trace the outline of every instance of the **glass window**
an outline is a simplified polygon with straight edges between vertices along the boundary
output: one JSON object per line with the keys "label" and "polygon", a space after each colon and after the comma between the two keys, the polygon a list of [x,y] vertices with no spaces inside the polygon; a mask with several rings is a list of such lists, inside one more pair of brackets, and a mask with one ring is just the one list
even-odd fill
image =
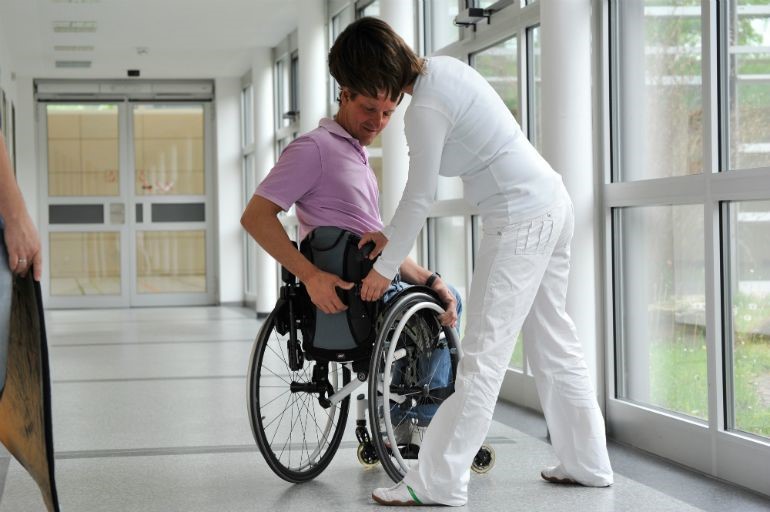
{"label": "glass window", "polygon": [[517,40],[515,36],[487,49],[471,55],[471,64],[481,75],[485,77],[501,97],[508,108],[517,120],[520,121],[519,112],[518,60],[517,45]]}
{"label": "glass window", "polygon": [[137,231],[136,236],[136,262],[137,267],[136,288],[138,294],[183,293],[206,292],[206,257],[205,230],[192,230],[190,231]]}
{"label": "glass window", "polygon": [[358,17],[367,17],[365,16],[380,17],[380,4],[379,0],[375,0],[370,3],[364,7],[358,9]]}
{"label": "glass window", "polygon": [[542,85],[541,62],[540,31],[540,26],[533,27],[528,30],[528,40],[529,56],[528,60],[529,96],[528,108],[529,122],[529,139],[538,151],[542,151]]}
{"label": "glass window", "polygon": [[241,104],[242,146],[248,146],[254,142],[254,92],[252,84],[242,90]]}
{"label": "glass window", "polygon": [[118,196],[120,186],[119,169],[118,110],[117,105],[52,105],[46,105],[47,119],[48,151],[48,195],[54,197],[79,196]]}
{"label": "glass window", "polygon": [[53,232],[49,234],[50,254],[56,254],[56,258],[50,258],[50,296],[121,295],[121,245],[119,232]]}
{"label": "glass window", "polygon": [[[466,237],[465,216],[452,216],[433,218],[435,239],[432,245],[436,249],[432,259],[435,265],[435,271],[441,273],[443,279],[457,289],[464,301],[468,295],[466,287],[467,263],[464,251]],[[459,247],[461,252],[457,251]]]}
{"label": "glass window", "polygon": [[204,156],[204,120],[203,107],[199,105],[166,105],[148,104],[135,106],[133,112],[135,159],[135,193],[140,196],[153,195],[205,195]]}
{"label": "glass window", "polygon": [[[729,16],[727,63],[727,96],[729,112],[729,169],[743,169],[770,166],[770,72],[770,3],[753,0],[734,0],[725,4],[734,11]],[[764,8],[755,4],[764,3]]]}
{"label": "glass window", "polygon": [[459,12],[459,4],[457,0],[425,0],[425,8],[426,32],[430,46],[429,50],[433,52],[459,40],[460,38],[460,28],[454,24],[454,20]]}
{"label": "glass window", "polygon": [[290,110],[290,100],[288,72],[285,60],[277,60],[275,66],[275,87],[276,111],[276,125],[278,129],[288,126],[291,122],[289,117],[283,115]]}
{"label": "glass window", "polygon": [[614,272],[620,300],[615,314],[617,393],[618,397],[703,419],[708,418],[707,381],[707,354],[705,336],[705,311],[704,218],[702,205],[678,205],[670,206],[628,207],[615,210],[613,230],[616,250]]}
{"label": "glass window", "polygon": [[618,20],[616,61],[618,84],[617,96],[619,108],[617,133],[619,153],[619,167],[614,181],[628,181],[703,173],[703,150],[704,128],[702,107],[701,58],[701,0],[633,0],[612,3],[617,9]]}
{"label": "glass window", "polygon": [[[244,229],[243,233],[245,248],[245,293],[252,295],[257,294],[257,271],[256,264],[257,246],[255,241]],[[244,209],[251,199],[256,189],[255,153],[248,153],[243,159],[244,191],[244,200],[243,207]]]}
{"label": "glass window", "polygon": [[727,206],[729,219],[726,258],[729,263],[729,300],[728,317],[724,323],[731,327],[725,330],[728,334],[728,354],[727,374],[733,376],[727,388],[732,390],[732,413],[729,427],[745,432],[770,437],[770,201],[733,202]]}

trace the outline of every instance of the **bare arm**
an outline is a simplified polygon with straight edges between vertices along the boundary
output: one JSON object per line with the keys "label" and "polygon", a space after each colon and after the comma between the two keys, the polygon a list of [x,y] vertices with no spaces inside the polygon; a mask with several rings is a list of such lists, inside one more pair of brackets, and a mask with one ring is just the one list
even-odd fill
{"label": "bare arm", "polygon": [[36,229],[27,211],[20,191],[14,177],[10,160],[2,134],[0,134],[0,216],[5,222],[4,235],[5,243],[9,261],[9,266],[12,272],[25,276],[28,270],[32,269],[35,280],[40,281],[42,269],[42,257],[39,237]]}
{"label": "bare arm", "polygon": [[295,248],[277,217],[282,208],[274,203],[260,196],[256,195],[251,199],[242,216],[241,223],[244,228],[255,240],[259,245],[300,280],[304,283],[314,304],[326,313],[330,314],[342,311],[346,308],[337,295],[335,287],[350,289],[353,285],[332,274],[320,270],[308,260]]}

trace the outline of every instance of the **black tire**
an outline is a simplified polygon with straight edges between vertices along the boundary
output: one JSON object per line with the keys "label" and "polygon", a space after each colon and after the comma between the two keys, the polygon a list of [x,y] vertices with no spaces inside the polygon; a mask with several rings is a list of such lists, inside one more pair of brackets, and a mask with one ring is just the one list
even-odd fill
{"label": "black tire", "polygon": [[[281,478],[292,483],[306,482],[318,476],[330,463],[339,446],[345,429],[349,408],[349,396],[328,408],[320,406],[318,393],[302,392],[291,392],[290,383],[309,383],[312,378],[314,361],[304,361],[303,368],[298,371],[291,371],[288,364],[287,343],[290,334],[281,335],[276,329],[274,311],[265,321],[255,341],[252,351],[248,373],[248,407],[253,434],[260,450],[270,468]],[[328,379],[335,392],[350,380],[350,370],[339,363],[329,363]],[[296,333],[301,343],[301,332]]]}
{"label": "black tire", "polygon": [[[417,461],[418,445],[422,435],[429,422],[417,408],[432,404],[435,408],[454,391],[454,384],[460,353],[457,335],[454,329],[441,327],[436,318],[439,313],[435,308],[443,310],[436,299],[425,293],[415,292],[401,298],[387,310],[379,330],[371,361],[369,379],[369,411],[372,439],[383,467],[390,478],[395,482],[401,481],[406,473]],[[447,351],[444,355],[451,363],[447,382],[442,382],[441,387],[434,388],[429,361],[434,351]],[[407,317],[402,332],[398,333],[398,327],[403,317]],[[384,382],[390,383],[386,389]]]}

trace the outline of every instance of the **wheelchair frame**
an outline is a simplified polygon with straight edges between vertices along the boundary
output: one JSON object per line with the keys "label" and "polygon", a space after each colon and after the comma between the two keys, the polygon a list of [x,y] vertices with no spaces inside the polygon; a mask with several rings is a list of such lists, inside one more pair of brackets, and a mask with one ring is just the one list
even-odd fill
{"label": "wheelchair frame", "polygon": [[[394,386],[392,370],[396,362],[407,367],[424,355],[417,343],[410,345],[403,335],[410,321],[428,312],[435,316],[444,312],[437,295],[427,287],[413,286],[395,296],[380,316],[382,320],[368,359],[353,361],[326,361],[309,359],[302,349],[302,315],[299,301],[302,287],[291,274],[286,273],[277,306],[264,322],[251,353],[248,375],[248,408],[253,434],[262,454],[270,467],[279,477],[294,483],[307,481],[319,475],[330,463],[340,444],[346,425],[351,396],[359,387],[368,382],[368,412],[373,435],[369,436],[360,395],[356,432],[359,461],[366,465],[381,463],[389,476],[395,481],[400,481],[416,459],[417,449],[410,443],[400,445],[391,417],[392,404],[405,404],[411,408],[426,403],[438,403],[451,394],[444,391],[441,396],[432,396],[430,386],[414,387]],[[436,338],[424,341],[426,350],[450,350],[452,390],[461,351],[455,329],[440,326]],[[293,408],[285,426],[289,428],[288,439],[279,436],[287,409],[274,416],[266,409],[280,400]],[[284,358],[282,372],[288,370],[289,376],[268,368],[269,374],[263,375],[267,360],[278,359]],[[284,307],[288,309],[288,326],[280,325],[279,316],[285,313]],[[291,438],[294,427],[299,426],[300,441]],[[307,431],[316,427],[315,440],[308,441]],[[301,451],[299,461],[292,461],[292,454]],[[417,432],[415,421],[406,426]],[[266,432],[276,422],[275,432]],[[288,395],[280,389],[288,386]]]}

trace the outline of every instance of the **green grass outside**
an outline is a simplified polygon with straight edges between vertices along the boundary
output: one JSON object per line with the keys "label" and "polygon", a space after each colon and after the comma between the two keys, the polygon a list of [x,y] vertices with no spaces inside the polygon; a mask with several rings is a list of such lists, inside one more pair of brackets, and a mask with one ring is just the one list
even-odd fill
{"label": "green grass outside", "polygon": [[[651,346],[650,363],[650,404],[696,417],[706,419],[708,414],[707,393],[707,359],[706,348],[702,341],[694,342],[685,338],[679,338],[673,342],[655,343]],[[770,389],[765,393],[764,404],[760,389],[760,378],[770,379],[770,339],[754,336],[749,340],[738,340],[734,350],[735,429],[763,436],[770,436]],[[770,382],[765,382],[766,387]]]}
{"label": "green grass outside", "polygon": [[[701,328],[688,328],[689,332],[677,337],[676,341],[652,343],[650,350],[650,404],[705,420],[708,416],[707,389],[707,355]],[[770,386],[770,338],[755,335],[744,339],[738,338],[733,355],[734,361],[735,429],[763,436],[770,436],[770,388],[766,392],[764,400],[760,392],[760,378],[766,378],[764,386]],[[523,369],[523,344],[519,337],[511,362],[511,368]]]}

